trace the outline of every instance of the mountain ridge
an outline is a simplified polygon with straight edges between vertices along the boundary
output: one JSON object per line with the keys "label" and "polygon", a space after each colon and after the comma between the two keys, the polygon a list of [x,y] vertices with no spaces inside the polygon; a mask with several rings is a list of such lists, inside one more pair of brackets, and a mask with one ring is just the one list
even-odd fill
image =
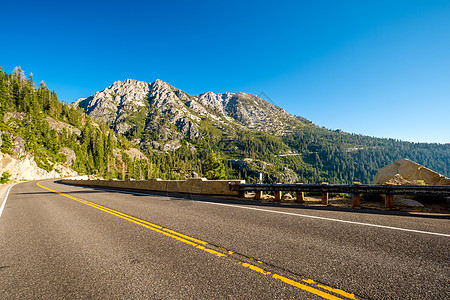
{"label": "mountain ridge", "polygon": [[[186,131],[184,124],[190,124],[194,131],[198,131],[199,121],[203,118],[209,118],[216,123],[230,127],[239,126],[249,129],[254,129],[282,135],[285,130],[291,130],[297,126],[300,126],[303,122],[291,115],[283,109],[272,104],[254,95],[242,92],[232,93],[228,92],[216,94],[210,91],[193,96],[159,79],[150,83],[129,79],[122,81],[117,81],[105,89],[86,98],[82,98],[73,103],[73,106],[83,108],[88,115],[101,118],[108,124],[113,126],[116,132],[125,133],[132,128],[132,124],[124,125],[126,115],[137,111],[146,105],[145,99],[152,110],[158,109],[169,117],[172,122],[177,125],[180,132]],[[194,138],[196,134],[188,138]]]}
{"label": "mountain ridge", "polygon": [[145,179],[149,178],[180,179],[201,176],[211,179],[244,179],[254,183],[262,172],[264,182],[349,183],[356,181],[369,183],[379,169],[400,159],[407,158],[448,177],[450,173],[450,145],[409,143],[390,139],[376,138],[330,130],[315,125],[301,117],[291,115],[254,95],[243,93],[218,93],[208,92],[193,96],[160,80],[150,83],[135,80],[117,81],[110,86],[70,106],[60,102],[55,92],[48,89],[42,82],[37,89],[31,76],[27,79],[19,68],[9,75],[0,69],[0,151],[20,158],[20,154],[14,154],[15,146],[20,145],[28,153],[34,156],[37,166],[51,173],[58,164],[68,165],[80,174],[86,174],[109,178],[128,178]]}

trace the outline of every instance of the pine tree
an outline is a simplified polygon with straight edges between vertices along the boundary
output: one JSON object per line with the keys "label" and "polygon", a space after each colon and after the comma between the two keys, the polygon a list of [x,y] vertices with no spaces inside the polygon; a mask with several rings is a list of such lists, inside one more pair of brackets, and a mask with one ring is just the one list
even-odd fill
{"label": "pine tree", "polygon": [[215,156],[217,155],[212,151],[208,156],[203,167],[203,172],[209,180],[210,179],[223,179],[225,175],[225,167],[223,163],[219,161],[220,157],[219,155]]}

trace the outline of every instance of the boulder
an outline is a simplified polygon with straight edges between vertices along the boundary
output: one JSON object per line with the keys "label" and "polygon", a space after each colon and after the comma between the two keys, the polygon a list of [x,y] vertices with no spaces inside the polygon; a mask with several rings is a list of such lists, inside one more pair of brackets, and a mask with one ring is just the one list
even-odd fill
{"label": "boulder", "polygon": [[13,140],[14,148],[13,152],[19,157],[26,155],[25,142],[25,141],[22,137],[18,136],[14,136]]}
{"label": "boulder", "polygon": [[419,164],[407,159],[403,159],[381,168],[375,176],[371,184],[384,184],[387,182],[404,185],[450,185],[450,179]]}
{"label": "boulder", "polygon": [[290,200],[294,199],[291,194],[287,193],[282,196],[282,200]]}
{"label": "boulder", "polygon": [[26,115],[24,112],[6,112],[4,116],[4,122],[6,123],[8,122],[10,118],[16,119],[22,121],[25,119]]}
{"label": "boulder", "polygon": [[172,151],[177,149],[181,147],[181,144],[179,140],[175,139],[176,140],[172,140],[166,143],[163,148],[164,151]]}
{"label": "boulder", "polygon": [[140,160],[148,160],[148,159],[139,149],[135,148],[130,148],[130,149],[125,151],[129,157],[133,160],[137,159]]}
{"label": "boulder", "polygon": [[65,147],[61,149],[60,153],[64,155],[66,158],[65,164],[70,167],[76,159],[76,155],[74,151],[71,149],[67,147]]}
{"label": "boulder", "polygon": [[[371,184],[384,184],[388,182],[393,184],[400,185],[450,185],[450,179],[419,164],[407,159],[403,159],[381,168],[375,176]],[[420,209],[424,206],[422,204],[414,200],[416,197],[409,195],[394,195],[394,204],[397,206],[401,206]],[[386,195],[382,195],[383,200]]]}
{"label": "boulder", "polygon": [[394,199],[394,203],[396,206],[400,206],[410,208],[421,209],[425,206],[423,204],[415,200],[406,198],[400,198],[400,197]]}
{"label": "boulder", "polygon": [[120,122],[122,123],[117,123],[114,128],[114,131],[117,133],[124,134],[129,131],[132,127],[132,126],[124,122]]}
{"label": "boulder", "polygon": [[58,131],[59,132],[60,132],[64,129],[69,132],[71,133],[75,133],[78,136],[82,135],[81,134],[81,130],[65,122],[59,121],[55,119],[50,117],[46,117],[46,121],[48,122],[49,127]]}
{"label": "boulder", "polygon": [[200,176],[197,172],[193,171],[190,173],[190,178],[200,178]]}

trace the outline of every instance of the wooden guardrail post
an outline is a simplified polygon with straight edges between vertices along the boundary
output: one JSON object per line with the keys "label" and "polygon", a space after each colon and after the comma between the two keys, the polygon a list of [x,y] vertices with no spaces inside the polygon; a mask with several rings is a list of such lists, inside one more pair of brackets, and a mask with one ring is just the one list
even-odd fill
{"label": "wooden guardrail post", "polygon": [[238,191],[238,197],[241,198],[245,198],[245,191],[243,191],[239,190],[239,185],[231,182],[230,184],[229,182],[229,187],[231,191]]}
{"label": "wooden guardrail post", "polygon": [[[274,201],[277,202],[281,202],[281,190],[276,190],[278,191],[274,191],[274,198],[275,196]],[[281,183],[276,183],[279,184]]]}
{"label": "wooden guardrail post", "polygon": [[[353,202],[352,206],[353,208],[358,207],[360,207],[360,193],[353,193]],[[359,182],[353,182],[354,185],[361,185],[361,183]]]}
{"label": "wooden guardrail post", "polygon": [[[262,191],[260,191],[256,190],[255,193],[254,199],[257,200],[261,200],[262,196]],[[260,173],[260,180],[258,184],[261,184],[262,178],[262,173]]]}
{"label": "wooden guardrail post", "polygon": [[[324,205],[328,205],[328,200],[329,196],[327,192],[322,192],[322,204]],[[323,185],[327,185],[328,183],[326,182],[322,182]]]}
{"label": "wooden guardrail post", "polygon": [[[298,203],[302,203],[306,202],[304,200],[304,192],[296,191],[296,198],[295,202]],[[298,183],[300,185],[304,183]]]}
{"label": "wooden guardrail post", "polygon": [[391,194],[386,194],[385,205],[386,208],[392,208],[393,206],[393,195]]}
{"label": "wooden guardrail post", "polygon": [[[385,194],[385,208],[392,208],[394,205],[393,195],[391,194]],[[394,183],[387,182],[384,184],[389,185],[394,185]]]}

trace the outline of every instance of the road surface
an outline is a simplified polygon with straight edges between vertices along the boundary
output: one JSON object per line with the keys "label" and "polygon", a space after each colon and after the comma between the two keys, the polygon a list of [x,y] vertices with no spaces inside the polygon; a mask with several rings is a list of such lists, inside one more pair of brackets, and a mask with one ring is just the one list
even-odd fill
{"label": "road surface", "polygon": [[205,197],[162,195],[152,195],[140,192],[123,192],[65,185],[53,180],[48,181],[18,183],[11,189],[0,218],[0,299],[143,299],[335,299],[450,299],[449,277],[450,273],[450,220],[448,215],[435,215],[356,210],[346,211],[331,208],[311,209],[304,207]]}

